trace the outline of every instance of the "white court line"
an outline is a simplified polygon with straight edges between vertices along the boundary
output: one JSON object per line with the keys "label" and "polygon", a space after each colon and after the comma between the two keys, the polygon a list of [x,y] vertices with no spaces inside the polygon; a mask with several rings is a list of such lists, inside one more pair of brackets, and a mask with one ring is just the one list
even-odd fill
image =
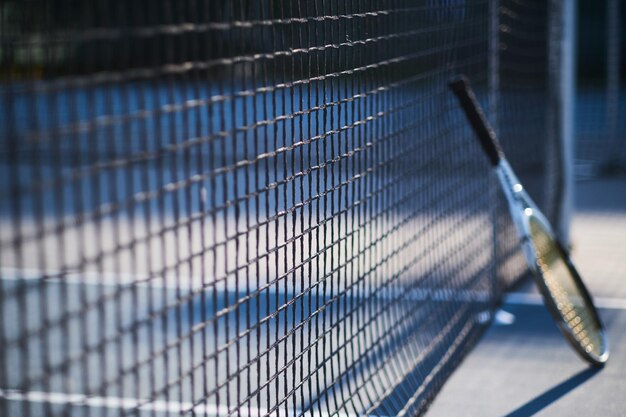
{"label": "white court line", "polygon": [[[262,408],[254,408],[249,410],[245,407],[234,409],[223,406],[218,406],[210,404],[198,404],[194,406],[192,402],[181,402],[156,400],[152,401],[129,398],[88,396],[81,394],[52,393],[34,391],[22,392],[14,390],[0,390],[0,397],[10,401],[20,401],[72,406],[132,410],[162,412],[182,415],[194,413],[218,417],[231,414],[244,417],[276,416],[279,412],[283,416],[293,415],[293,410],[281,409],[268,414],[269,410]],[[296,410],[295,415],[330,417],[329,413],[320,413],[313,411],[303,414]],[[332,414],[333,417],[358,417],[356,414],[337,412]],[[384,416],[372,416],[376,417],[386,417]]]}
{"label": "white court line", "polygon": [[[541,294],[535,293],[510,293],[505,295],[504,300],[504,304],[527,305],[543,305],[544,303]],[[596,307],[602,309],[611,309],[626,310],[626,299],[607,297],[594,297],[593,299]]]}

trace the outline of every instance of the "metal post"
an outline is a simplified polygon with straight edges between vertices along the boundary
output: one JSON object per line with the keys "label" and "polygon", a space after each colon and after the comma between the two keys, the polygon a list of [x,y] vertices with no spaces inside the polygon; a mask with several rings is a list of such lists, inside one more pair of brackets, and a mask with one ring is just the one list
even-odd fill
{"label": "metal post", "polygon": [[561,65],[561,81],[560,88],[563,106],[561,115],[562,131],[562,144],[563,178],[562,201],[558,224],[558,232],[564,244],[569,244],[569,226],[572,213],[574,197],[574,165],[575,133],[574,129],[576,90],[576,59],[577,39],[576,35],[577,25],[577,0],[563,2],[563,47]]}
{"label": "metal post", "polygon": [[[499,132],[498,116],[499,74],[499,0],[489,0],[489,17],[488,72],[488,113],[494,129]],[[499,189],[495,176],[491,176],[490,197],[491,205],[492,242],[493,246],[492,251],[493,256],[492,263],[492,278],[491,282],[492,300],[498,300],[501,292],[498,262],[498,248],[499,246],[497,224],[498,225],[499,206],[498,202],[501,195],[496,191]]]}

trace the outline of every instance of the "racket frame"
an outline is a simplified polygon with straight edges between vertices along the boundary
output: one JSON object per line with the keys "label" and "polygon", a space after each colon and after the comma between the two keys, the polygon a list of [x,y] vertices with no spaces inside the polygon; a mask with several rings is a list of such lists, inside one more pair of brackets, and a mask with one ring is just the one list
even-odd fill
{"label": "racket frame", "polygon": [[[523,187],[505,158],[503,156],[494,168],[509,207],[508,207],[526,260],[536,284],[539,288],[547,308],[563,334],[579,355],[591,364],[600,367],[604,365],[608,359],[609,353],[608,341],[604,325],[594,305],[592,297],[586,288],[568,253],[556,236],[549,222],[535,204]],[[535,245],[531,237],[530,219],[531,217],[541,225],[555,244],[569,271],[575,285],[589,308],[589,312],[599,325],[599,333],[604,349],[602,355],[598,356],[587,352],[576,338],[571,329],[564,321],[545,281],[543,272],[539,265]]]}
{"label": "racket frame", "polygon": [[[596,309],[591,296],[586,288],[567,251],[557,237],[549,222],[534,203],[523,187],[508,163],[502,150],[494,130],[490,125],[471,87],[468,78],[462,75],[449,82],[449,87],[456,95],[468,121],[472,128],[484,152],[496,173],[508,204],[509,211],[516,229],[527,264],[544,299],[544,303],[563,334],[570,344],[580,355],[584,359],[594,366],[603,366],[609,355],[608,340],[604,325]],[[599,334],[604,349],[601,355],[591,354],[584,349],[575,337],[572,331],[564,321],[545,281],[543,271],[539,265],[535,245],[531,238],[530,218],[540,223],[557,248],[570,273],[573,282],[589,308],[589,312],[596,321],[599,328]]]}

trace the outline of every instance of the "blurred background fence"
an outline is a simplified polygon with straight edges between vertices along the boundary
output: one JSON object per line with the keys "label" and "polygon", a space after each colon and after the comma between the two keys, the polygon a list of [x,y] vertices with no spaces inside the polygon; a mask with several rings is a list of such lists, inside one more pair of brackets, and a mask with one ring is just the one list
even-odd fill
{"label": "blurred background fence", "polygon": [[576,173],[580,177],[603,175],[624,174],[626,170],[626,44],[625,39],[626,5],[621,0],[609,0],[597,1],[582,0],[578,1],[577,64],[575,140]]}

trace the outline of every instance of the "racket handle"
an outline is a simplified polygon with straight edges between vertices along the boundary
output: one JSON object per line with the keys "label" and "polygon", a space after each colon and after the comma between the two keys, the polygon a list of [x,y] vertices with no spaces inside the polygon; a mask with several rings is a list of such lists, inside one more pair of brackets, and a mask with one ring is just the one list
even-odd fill
{"label": "racket handle", "polygon": [[448,83],[449,87],[457,97],[466,116],[474,131],[477,136],[484,151],[487,155],[492,165],[497,166],[503,155],[501,148],[494,131],[487,120],[479,104],[467,78],[462,75]]}

